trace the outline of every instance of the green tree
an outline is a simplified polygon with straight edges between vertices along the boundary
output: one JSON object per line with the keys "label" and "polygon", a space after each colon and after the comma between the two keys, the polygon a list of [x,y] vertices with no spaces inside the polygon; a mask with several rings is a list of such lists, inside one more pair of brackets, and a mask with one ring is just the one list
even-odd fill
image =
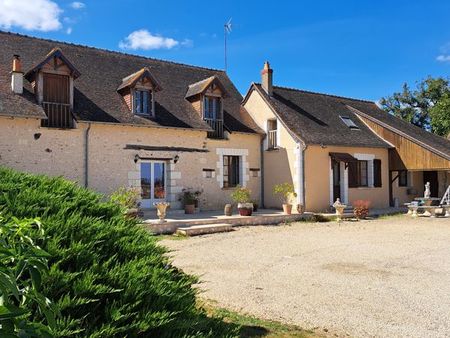
{"label": "green tree", "polygon": [[394,115],[406,121],[424,129],[431,130],[432,132],[442,136],[447,136],[450,132],[450,106],[449,102],[450,92],[450,79],[442,77],[433,78],[429,77],[418,83],[413,91],[405,82],[401,92],[396,92],[391,96],[380,99],[380,104],[385,111]]}

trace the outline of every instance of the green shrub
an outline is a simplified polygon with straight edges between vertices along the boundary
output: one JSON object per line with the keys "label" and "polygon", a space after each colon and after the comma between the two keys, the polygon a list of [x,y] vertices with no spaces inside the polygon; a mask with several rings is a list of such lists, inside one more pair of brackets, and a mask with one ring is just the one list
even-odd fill
{"label": "green shrub", "polygon": [[[0,205],[5,219],[10,220],[14,216],[21,218],[40,218],[45,227],[47,238],[38,240],[41,247],[50,254],[48,274],[42,277],[43,292],[57,307],[60,313],[56,321],[56,335],[62,337],[154,337],[220,336],[236,334],[236,327],[206,316],[205,312],[196,306],[196,291],[191,287],[196,280],[173,267],[165,256],[166,250],[156,244],[156,239],[132,220],[124,217],[120,206],[111,202],[102,202],[102,196],[63,179],[19,173],[0,167]],[[33,320],[42,322],[46,319],[36,311]]]}
{"label": "green shrub", "polygon": [[[39,337],[51,337],[56,325],[55,323],[56,307],[41,293],[43,276],[47,271],[47,262],[48,254],[35,243],[35,239],[43,239],[43,230],[38,220],[19,220],[14,218],[9,222],[5,222],[0,213],[0,337],[28,337],[32,336]],[[45,321],[34,321],[34,312],[38,312],[45,317]]]}
{"label": "green shrub", "polygon": [[280,199],[283,204],[289,204],[290,201],[292,197],[297,197],[297,195],[295,192],[294,186],[293,185],[286,182],[287,183],[283,183],[275,185],[273,189],[273,193],[280,196]]}
{"label": "green shrub", "polygon": [[251,199],[251,192],[248,188],[242,187],[238,185],[233,191],[231,194],[231,196],[232,200],[236,203],[250,203]]}
{"label": "green shrub", "polygon": [[122,187],[112,193],[110,197],[110,200],[114,203],[118,204],[124,211],[128,209],[137,208],[139,205],[140,193],[138,189],[134,188],[128,188]]}

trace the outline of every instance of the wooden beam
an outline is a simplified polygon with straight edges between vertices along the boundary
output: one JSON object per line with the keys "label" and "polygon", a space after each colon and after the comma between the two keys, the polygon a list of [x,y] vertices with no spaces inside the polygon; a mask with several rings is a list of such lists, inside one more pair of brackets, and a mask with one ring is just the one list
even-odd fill
{"label": "wooden beam", "polygon": [[128,144],[127,144],[124,149],[135,150],[157,151],[161,151],[182,152],[201,152],[205,153],[210,151],[207,149],[192,148],[182,147],[158,146],[138,145]]}

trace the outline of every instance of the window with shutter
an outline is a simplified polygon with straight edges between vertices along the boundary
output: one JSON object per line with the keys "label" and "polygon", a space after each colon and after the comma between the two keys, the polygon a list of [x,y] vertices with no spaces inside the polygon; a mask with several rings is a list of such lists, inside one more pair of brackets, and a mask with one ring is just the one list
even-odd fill
{"label": "window with shutter", "polygon": [[356,162],[349,162],[348,165],[348,184],[350,188],[354,188],[359,186],[358,171],[358,163]]}
{"label": "window with shutter", "polygon": [[381,160],[379,159],[374,159],[373,163],[374,167],[374,187],[382,187],[382,181],[381,164]]}

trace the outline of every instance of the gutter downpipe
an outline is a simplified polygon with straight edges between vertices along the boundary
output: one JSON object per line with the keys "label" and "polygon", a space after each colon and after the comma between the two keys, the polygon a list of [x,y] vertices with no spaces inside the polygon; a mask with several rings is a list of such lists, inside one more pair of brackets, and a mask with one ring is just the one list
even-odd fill
{"label": "gutter downpipe", "polygon": [[89,169],[88,167],[89,163],[88,159],[89,155],[89,134],[91,127],[91,123],[88,123],[88,126],[85,131],[85,139],[84,146],[85,144],[84,151],[84,187],[88,187],[89,180],[88,179]]}
{"label": "gutter downpipe", "polygon": [[300,141],[298,144],[299,148],[299,162],[297,166],[298,167],[300,172],[298,173],[299,185],[299,203],[303,205],[304,210],[306,210],[306,191],[305,186],[306,188],[305,181],[305,153],[307,146],[306,144]]}
{"label": "gutter downpipe", "polygon": [[260,200],[261,208],[262,208],[266,207],[264,205],[264,138],[261,137],[260,146]]}

